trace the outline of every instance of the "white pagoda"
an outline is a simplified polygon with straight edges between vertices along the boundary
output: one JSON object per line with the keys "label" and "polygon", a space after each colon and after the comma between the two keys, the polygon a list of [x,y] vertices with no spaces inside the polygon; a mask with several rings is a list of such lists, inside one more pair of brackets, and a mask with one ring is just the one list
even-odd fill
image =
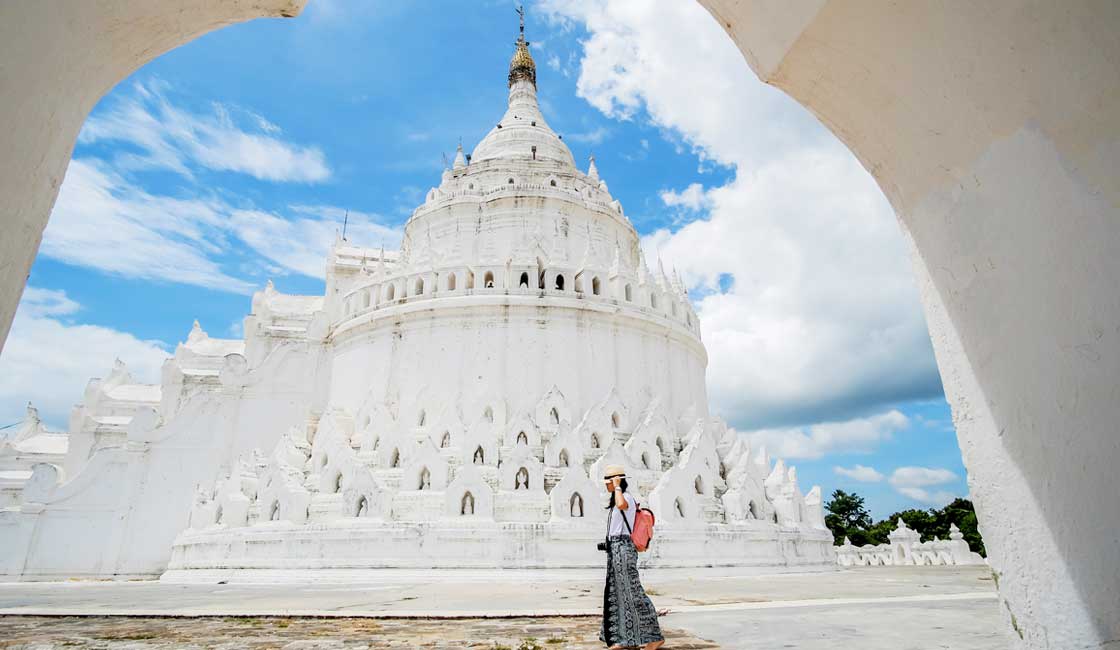
{"label": "white pagoda", "polygon": [[191,580],[396,567],[578,567],[604,563],[594,544],[605,534],[604,493],[599,478],[604,464],[625,465],[635,497],[657,514],[656,538],[643,562],[653,566],[731,565],[824,567],[834,565],[831,535],[823,525],[819,487],[802,495],[793,469],[775,462],[708,414],[705,375],[707,360],[696,315],[678,276],[646,268],[636,232],[591,161],[585,174],[537,107],[535,66],[523,34],[509,66],[509,108],[469,157],[462,150],[408,221],[400,252],[362,248],[339,239],[327,259],[325,296],[290,296],[268,287],[254,295],[243,341],[211,339],[197,324],[165,366],[160,386],[135,386],[121,364],[107,381],[94,380],[71,420],[70,449],[62,462],[35,464],[18,501],[0,512],[0,574],[30,579],[87,576]]}

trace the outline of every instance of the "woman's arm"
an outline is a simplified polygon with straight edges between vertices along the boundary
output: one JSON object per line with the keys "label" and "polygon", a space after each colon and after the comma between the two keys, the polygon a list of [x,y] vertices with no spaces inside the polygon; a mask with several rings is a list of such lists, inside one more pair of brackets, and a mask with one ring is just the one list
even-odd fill
{"label": "woman's arm", "polygon": [[629,505],[621,488],[617,479],[615,481],[613,495],[615,506],[620,510],[624,511],[628,509]]}

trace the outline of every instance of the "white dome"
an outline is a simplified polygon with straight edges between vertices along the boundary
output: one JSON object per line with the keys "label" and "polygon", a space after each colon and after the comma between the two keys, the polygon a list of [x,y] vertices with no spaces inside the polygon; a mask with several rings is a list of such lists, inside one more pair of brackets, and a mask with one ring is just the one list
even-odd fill
{"label": "white dome", "polygon": [[472,154],[472,163],[496,159],[520,160],[552,160],[574,167],[574,159],[567,146],[545,121],[537,103],[536,90],[532,83],[526,80],[515,81],[510,89],[509,107],[499,122],[476,147]]}

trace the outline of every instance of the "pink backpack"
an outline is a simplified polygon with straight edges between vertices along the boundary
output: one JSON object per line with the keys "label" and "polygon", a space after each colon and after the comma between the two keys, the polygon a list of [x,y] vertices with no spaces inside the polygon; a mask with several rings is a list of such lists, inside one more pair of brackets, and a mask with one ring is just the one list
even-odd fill
{"label": "pink backpack", "polygon": [[655,520],[654,513],[649,509],[639,507],[635,515],[635,522],[631,534],[632,541],[639,552],[643,552],[647,550],[652,539]]}
{"label": "pink backpack", "polygon": [[653,536],[653,529],[655,522],[655,516],[653,512],[647,508],[642,508],[635,499],[635,504],[637,508],[635,515],[635,522],[632,529],[630,524],[624,513],[620,513],[626,526],[630,533],[631,538],[638,552],[643,552],[647,551]]}

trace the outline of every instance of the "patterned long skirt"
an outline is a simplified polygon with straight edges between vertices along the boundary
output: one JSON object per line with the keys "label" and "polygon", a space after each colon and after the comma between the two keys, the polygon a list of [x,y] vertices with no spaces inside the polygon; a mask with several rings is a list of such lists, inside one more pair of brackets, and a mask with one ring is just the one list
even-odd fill
{"label": "patterned long skirt", "polygon": [[638,552],[628,534],[608,538],[608,553],[603,615],[600,640],[610,646],[636,647],[663,639],[654,606],[641,585],[637,566]]}

